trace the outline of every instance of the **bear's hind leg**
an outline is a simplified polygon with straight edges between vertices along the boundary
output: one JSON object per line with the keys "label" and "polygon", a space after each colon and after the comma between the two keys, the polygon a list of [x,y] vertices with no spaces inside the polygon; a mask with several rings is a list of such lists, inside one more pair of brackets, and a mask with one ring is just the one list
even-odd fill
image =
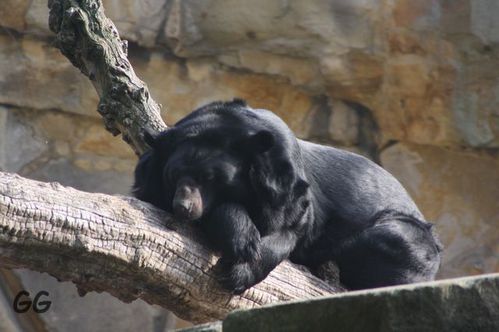
{"label": "bear's hind leg", "polygon": [[433,236],[429,224],[405,216],[400,218],[386,219],[376,223],[371,227],[352,237],[342,242],[339,249],[335,254],[335,259],[340,271],[340,280],[348,288],[353,290],[388,286],[433,280],[440,264],[440,246],[438,242]]}

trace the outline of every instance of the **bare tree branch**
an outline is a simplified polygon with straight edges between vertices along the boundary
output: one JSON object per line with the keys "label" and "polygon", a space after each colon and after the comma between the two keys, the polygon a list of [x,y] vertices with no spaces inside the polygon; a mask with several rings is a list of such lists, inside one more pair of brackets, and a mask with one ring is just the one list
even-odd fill
{"label": "bare tree branch", "polygon": [[103,116],[106,129],[116,136],[121,132],[123,138],[134,150],[139,155],[148,147],[144,143],[142,134],[145,129],[154,132],[162,131],[167,128],[160,115],[160,106],[153,100],[145,83],[136,76],[132,67],[127,58],[127,42],[120,39],[118,32],[113,22],[104,15],[104,11],[100,0],[48,0],[50,10],[49,25],[51,30],[56,33],[56,45],[67,58],[85,75],[90,79],[100,97],[98,111]]}
{"label": "bare tree branch", "polygon": [[140,298],[151,304],[158,304],[172,311],[180,317],[195,322],[203,322],[223,318],[229,312],[235,309],[254,307],[275,302],[314,297],[334,293],[340,290],[327,284],[304,270],[288,262],[281,263],[263,282],[248,290],[242,296],[233,296],[221,288],[217,281],[217,257],[206,245],[193,224],[174,222],[168,214],[134,198],[82,192],[56,183],[44,183],[26,179],[16,175],[0,172],[0,263],[9,268],[25,267],[50,274],[59,279],[73,281],[82,293],[89,291],[105,291],[126,302]]}

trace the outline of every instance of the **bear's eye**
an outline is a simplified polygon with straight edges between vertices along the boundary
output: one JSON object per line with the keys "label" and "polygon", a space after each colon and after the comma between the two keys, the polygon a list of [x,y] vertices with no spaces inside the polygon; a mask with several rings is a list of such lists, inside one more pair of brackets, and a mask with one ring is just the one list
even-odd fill
{"label": "bear's eye", "polygon": [[215,176],[216,175],[212,172],[208,172],[201,174],[201,176],[200,176],[202,181],[210,181],[214,180]]}
{"label": "bear's eye", "polygon": [[167,173],[167,176],[170,181],[174,181],[179,178],[179,173],[178,169],[169,168],[166,173]]}

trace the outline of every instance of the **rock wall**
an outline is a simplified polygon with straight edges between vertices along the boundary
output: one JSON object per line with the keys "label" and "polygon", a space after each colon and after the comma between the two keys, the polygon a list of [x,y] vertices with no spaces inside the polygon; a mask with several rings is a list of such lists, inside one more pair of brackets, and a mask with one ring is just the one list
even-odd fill
{"label": "rock wall", "polygon": [[[170,125],[198,106],[217,99],[246,98],[251,106],[271,109],[284,119],[299,137],[345,148],[367,155],[389,170],[404,184],[428,219],[434,221],[446,248],[440,278],[499,271],[499,73],[499,2],[492,0],[418,0],[312,0],[308,1],[176,0],[103,0],[106,11],[116,24],[122,36],[130,42],[130,57],[137,74],[149,85],[153,97],[163,105],[163,116]],[[135,158],[127,146],[104,131],[96,107],[98,99],[91,85],[52,45],[53,37],[48,29],[46,1],[4,0],[0,6],[0,168],[34,178],[59,182],[90,191],[125,193],[129,191]]]}

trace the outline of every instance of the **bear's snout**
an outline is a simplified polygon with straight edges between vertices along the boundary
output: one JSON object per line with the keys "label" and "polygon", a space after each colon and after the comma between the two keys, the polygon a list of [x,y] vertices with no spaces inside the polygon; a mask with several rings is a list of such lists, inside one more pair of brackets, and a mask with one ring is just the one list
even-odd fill
{"label": "bear's snout", "polygon": [[199,219],[202,215],[203,211],[203,206],[199,186],[189,178],[184,178],[178,181],[173,201],[173,211],[176,218],[187,221]]}
{"label": "bear's snout", "polygon": [[185,200],[181,201],[174,202],[174,216],[180,219],[186,219],[190,220],[190,214],[192,209],[192,205],[189,201]]}

